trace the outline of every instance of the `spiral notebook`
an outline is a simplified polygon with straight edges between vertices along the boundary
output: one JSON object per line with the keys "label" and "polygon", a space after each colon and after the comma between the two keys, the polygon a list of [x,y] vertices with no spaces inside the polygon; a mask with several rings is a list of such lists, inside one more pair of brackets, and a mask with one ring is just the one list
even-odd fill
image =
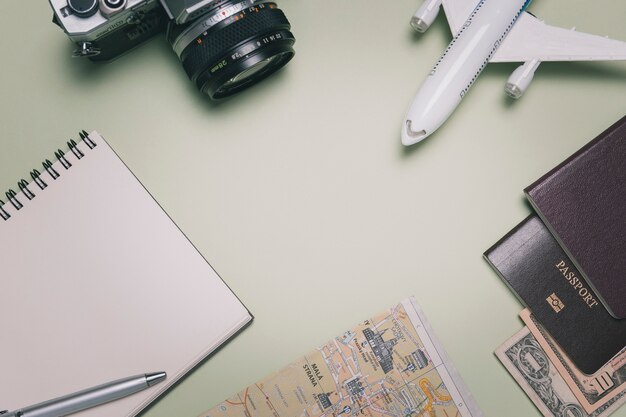
{"label": "spiral notebook", "polygon": [[30,181],[20,180],[16,192],[10,189],[0,207],[1,289],[2,295],[0,321],[0,410],[13,410],[124,377],[150,372],[167,371],[167,381],[139,393],[77,414],[82,417],[134,416],[162,394],[186,373],[252,320],[248,311],[119,158],[99,134],[82,132],[79,144],[71,140],[68,152],[57,151],[53,162],[47,159],[39,170],[32,170]]}

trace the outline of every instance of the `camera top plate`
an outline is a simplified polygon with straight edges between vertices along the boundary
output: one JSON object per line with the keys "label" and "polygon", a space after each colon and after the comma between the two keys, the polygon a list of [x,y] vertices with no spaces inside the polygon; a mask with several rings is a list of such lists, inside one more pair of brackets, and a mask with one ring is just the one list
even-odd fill
{"label": "camera top plate", "polygon": [[104,16],[101,12],[97,12],[91,16],[87,17],[82,17],[74,14],[68,5],[67,0],[49,0],[57,21],[71,40],[76,42],[83,41],[92,41],[129,23],[129,19],[133,19],[135,13],[146,12],[160,6],[159,0],[128,0],[126,7],[124,10],[108,18]]}

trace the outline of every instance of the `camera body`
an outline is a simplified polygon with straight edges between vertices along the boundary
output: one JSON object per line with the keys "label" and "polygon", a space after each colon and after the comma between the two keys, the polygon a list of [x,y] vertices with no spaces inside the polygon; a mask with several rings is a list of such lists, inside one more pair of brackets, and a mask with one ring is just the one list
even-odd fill
{"label": "camera body", "polygon": [[295,39],[290,31],[291,26],[281,10],[270,0],[48,0],[54,12],[53,20],[77,46],[72,56],[86,57],[93,61],[109,61],[132,49],[157,34],[167,32],[167,38],[182,63],[187,74],[199,89],[213,98],[221,98],[235,93],[259,81],[286,64],[295,54],[292,47]]}
{"label": "camera body", "polygon": [[74,56],[83,56],[95,61],[108,61],[117,57],[159,33],[165,31],[168,21],[168,15],[160,0],[126,0],[118,10],[111,13],[100,11],[100,4],[106,4],[97,0],[87,1],[49,0],[54,12],[53,21],[61,27],[72,41],[76,43],[78,47],[74,52]]}

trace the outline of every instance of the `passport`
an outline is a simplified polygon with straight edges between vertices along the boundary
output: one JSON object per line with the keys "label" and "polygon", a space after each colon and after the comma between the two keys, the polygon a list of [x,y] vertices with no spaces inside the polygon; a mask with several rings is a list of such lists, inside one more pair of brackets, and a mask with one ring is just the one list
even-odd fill
{"label": "passport", "polygon": [[599,297],[609,312],[617,318],[626,319],[626,120],[625,116],[559,165],[524,190],[528,199],[536,211]]}
{"label": "passport", "polygon": [[534,214],[525,219],[484,254],[485,258],[503,280],[550,334],[581,372],[592,375],[626,346],[626,320],[619,320],[610,315],[600,303],[596,294],[584,279],[538,216]]}

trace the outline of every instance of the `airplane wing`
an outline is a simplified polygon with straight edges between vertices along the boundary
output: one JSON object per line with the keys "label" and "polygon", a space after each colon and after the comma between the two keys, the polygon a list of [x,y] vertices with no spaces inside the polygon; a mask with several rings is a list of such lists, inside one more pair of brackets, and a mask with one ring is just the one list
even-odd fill
{"label": "airplane wing", "polygon": [[611,60],[626,60],[626,42],[614,40],[604,37],[551,26],[525,12],[520,16],[511,30],[490,60],[490,62],[522,62],[537,59],[541,61],[588,61]]}
{"label": "airplane wing", "polygon": [[451,30],[454,36],[456,36],[471,13],[478,3],[478,0],[442,0],[442,4]]}

